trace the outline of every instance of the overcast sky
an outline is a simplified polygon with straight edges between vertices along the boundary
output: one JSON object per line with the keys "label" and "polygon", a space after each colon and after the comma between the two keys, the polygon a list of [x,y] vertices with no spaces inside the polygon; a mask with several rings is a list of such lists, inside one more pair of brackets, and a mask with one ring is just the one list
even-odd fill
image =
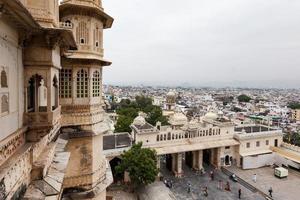
{"label": "overcast sky", "polygon": [[112,84],[179,85],[214,86],[287,87],[300,87],[300,0],[102,0],[105,11],[115,19],[112,29],[105,30],[104,46],[105,50],[105,57],[113,62],[111,66],[104,69],[104,82]]}

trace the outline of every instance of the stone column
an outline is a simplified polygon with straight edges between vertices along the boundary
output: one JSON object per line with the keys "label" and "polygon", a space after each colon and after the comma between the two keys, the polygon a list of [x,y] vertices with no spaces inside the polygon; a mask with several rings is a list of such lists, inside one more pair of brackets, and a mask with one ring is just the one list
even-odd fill
{"label": "stone column", "polygon": [[161,176],[160,171],[160,162],[161,156],[158,155],[157,158],[157,163],[158,175],[156,176],[160,177]]}
{"label": "stone column", "polygon": [[197,170],[197,161],[198,151],[193,151],[192,154],[192,168],[196,170]]}
{"label": "stone column", "polygon": [[172,171],[175,175],[176,171],[177,159],[177,154],[172,154]]}
{"label": "stone column", "polygon": [[221,166],[221,157],[220,159],[221,152],[221,148],[217,148],[217,156],[216,154],[217,158],[217,168],[220,168]]}
{"label": "stone column", "polygon": [[174,173],[175,177],[181,177],[183,173],[182,168],[182,153],[174,153],[176,154],[172,154],[172,172]]}
{"label": "stone column", "polygon": [[194,151],[193,154],[193,169],[197,170],[201,170],[203,168],[202,164],[203,160],[203,150],[197,150],[199,151]]}
{"label": "stone column", "polygon": [[160,169],[160,162],[161,156],[158,155],[157,158],[157,169]]}
{"label": "stone column", "polygon": [[182,153],[178,153],[177,156],[177,172],[176,177],[182,177],[183,172],[182,169]]}

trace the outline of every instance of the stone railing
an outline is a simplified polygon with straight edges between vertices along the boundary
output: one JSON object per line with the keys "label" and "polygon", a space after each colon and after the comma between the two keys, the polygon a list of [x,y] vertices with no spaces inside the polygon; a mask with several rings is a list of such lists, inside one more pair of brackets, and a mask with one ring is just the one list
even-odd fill
{"label": "stone railing", "polygon": [[177,131],[166,132],[157,134],[156,139],[157,142],[160,142],[174,140],[182,140],[198,138],[206,137],[204,138],[215,136],[220,136],[221,134],[221,132],[219,128],[211,128],[207,129],[199,130],[193,132]]}
{"label": "stone railing", "polygon": [[281,144],[282,148],[283,147],[290,150],[295,151],[300,153],[300,147],[298,146],[283,142]]}
{"label": "stone railing", "polygon": [[25,113],[25,122],[30,126],[51,126],[55,124],[60,118],[61,110],[61,105],[54,110],[55,111],[45,112],[39,112]]}
{"label": "stone railing", "polygon": [[270,136],[278,136],[283,135],[283,134],[282,130],[269,130],[271,131],[258,132],[248,133],[244,132],[246,133],[240,132],[235,132],[234,137],[235,138],[238,140],[248,139],[255,138],[263,138],[267,136],[269,137]]}

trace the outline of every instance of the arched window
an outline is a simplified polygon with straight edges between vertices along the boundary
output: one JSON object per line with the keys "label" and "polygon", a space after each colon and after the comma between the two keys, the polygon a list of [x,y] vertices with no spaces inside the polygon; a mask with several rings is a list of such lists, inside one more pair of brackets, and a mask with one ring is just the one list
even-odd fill
{"label": "arched window", "polygon": [[88,96],[88,74],[86,70],[82,69],[83,70],[78,71],[77,76],[77,98],[87,98]]}
{"label": "arched window", "polygon": [[52,92],[52,97],[51,102],[52,110],[55,110],[58,106],[58,81],[56,75],[55,75],[53,79]]}
{"label": "arched window", "polygon": [[1,98],[1,113],[5,113],[9,111],[9,107],[8,96],[7,95],[3,95]]}
{"label": "arched window", "polygon": [[159,135],[157,135],[157,141],[159,141]]}
{"label": "arched window", "polygon": [[61,69],[60,74],[60,98],[71,98],[72,96],[72,69]]}
{"label": "arched window", "polygon": [[93,97],[99,97],[100,95],[100,75],[99,71],[95,71],[93,74]]}
{"label": "arched window", "polygon": [[167,140],[171,140],[171,133],[169,132],[167,136]]}
{"label": "arched window", "polygon": [[47,88],[44,84],[44,80],[43,79],[40,75],[36,74],[37,75],[33,75],[29,80],[27,90],[27,112],[46,112],[47,110]]}
{"label": "arched window", "polygon": [[3,71],[2,69],[1,74],[1,87],[3,88],[7,88],[8,86],[7,75],[4,69]]}

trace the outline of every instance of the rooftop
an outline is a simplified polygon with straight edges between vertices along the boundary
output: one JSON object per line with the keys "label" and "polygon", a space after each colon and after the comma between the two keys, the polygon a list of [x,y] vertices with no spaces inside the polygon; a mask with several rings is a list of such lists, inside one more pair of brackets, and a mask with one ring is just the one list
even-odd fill
{"label": "rooftop", "polygon": [[122,148],[131,146],[131,139],[129,133],[117,133],[119,134],[108,135],[104,135],[103,138],[103,150],[107,150],[111,149]]}
{"label": "rooftop", "polygon": [[251,125],[253,126],[236,127],[234,128],[235,132],[243,132],[250,133],[263,132],[277,130],[271,127],[268,127],[256,125]]}

